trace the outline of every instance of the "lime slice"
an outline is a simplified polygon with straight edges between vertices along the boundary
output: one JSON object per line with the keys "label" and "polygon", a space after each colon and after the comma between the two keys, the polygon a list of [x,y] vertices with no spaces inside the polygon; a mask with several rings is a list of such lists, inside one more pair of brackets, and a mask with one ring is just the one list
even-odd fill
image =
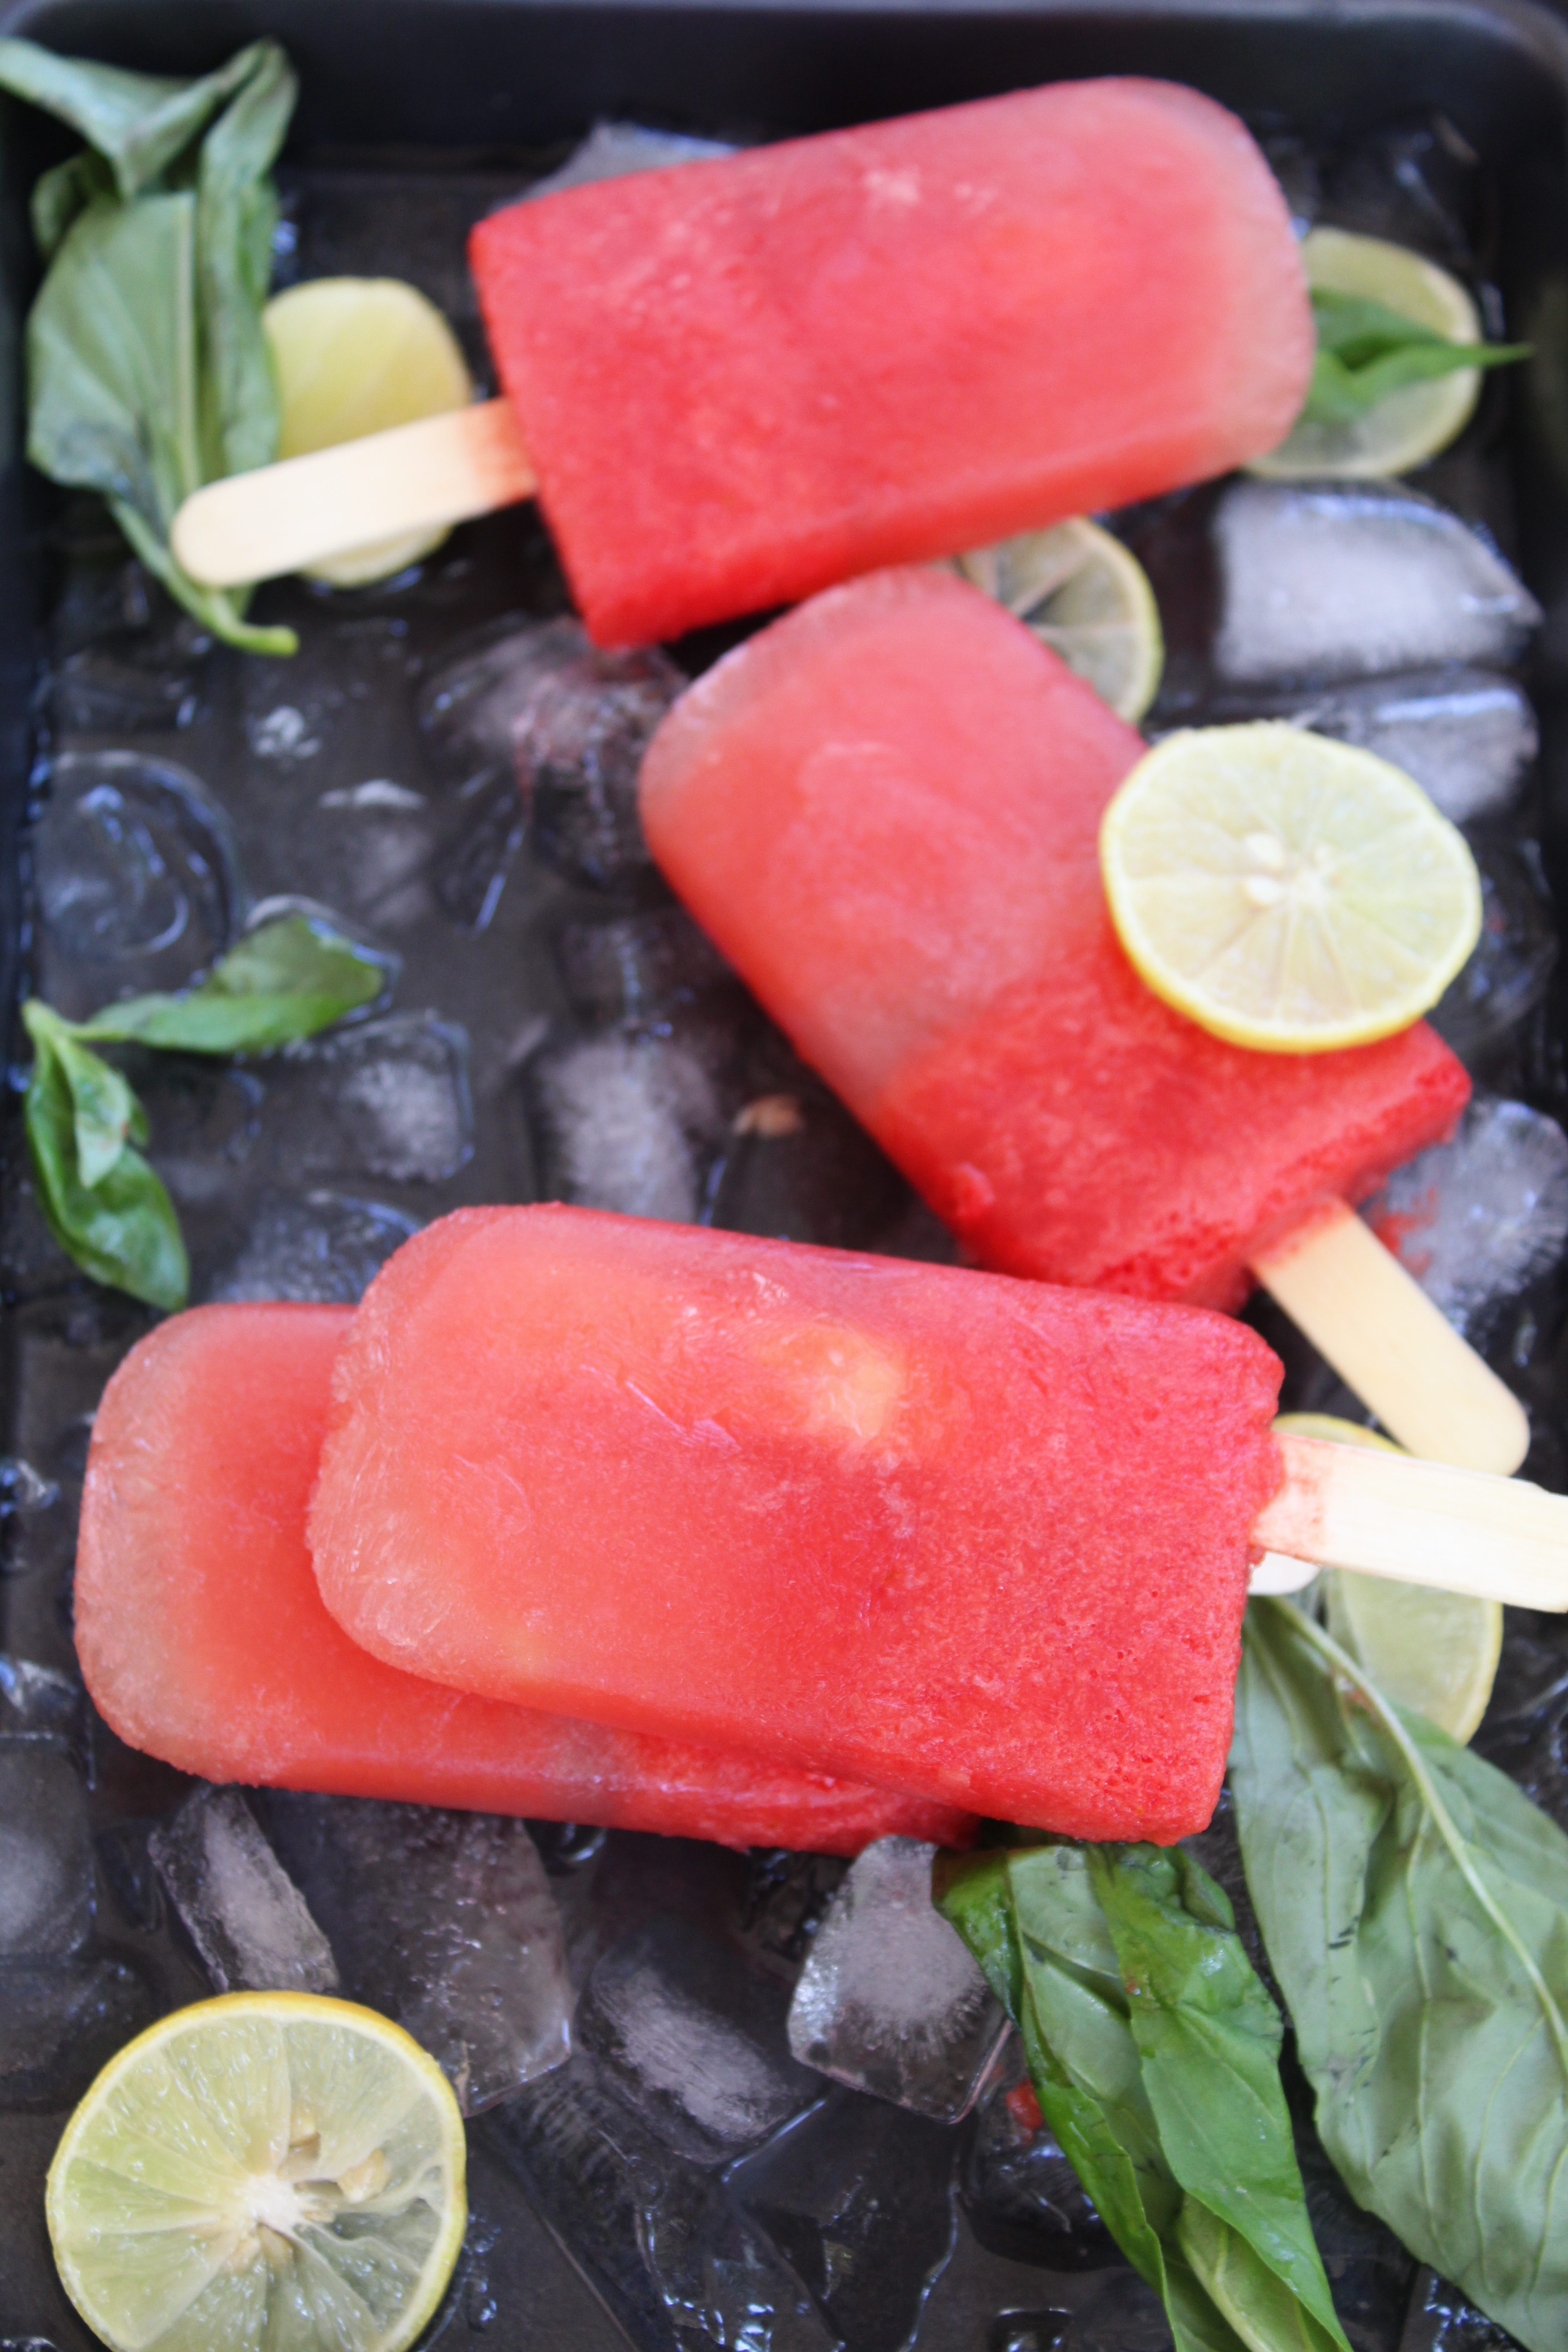
{"label": "lime slice", "polygon": [[[1436,1725],[1462,1743],[1470,1739],[1484,1716],[1498,1669],[1503,1632],[1503,1608],[1494,1601],[1331,1569],[1319,1578],[1330,1633],[1388,1696]],[[1279,1416],[1275,1429],[1334,1442],[1400,1451],[1388,1438],[1328,1414],[1297,1413]]]}
{"label": "lime slice", "polygon": [[[399,280],[340,278],[311,280],[277,295],[265,307],[262,321],[275,366],[280,398],[279,457],[294,457],[464,406],[472,397],[472,382],[458,342],[441,312],[418,289]],[[309,575],[340,586],[360,585],[392,575],[433,551],[448,533],[445,529],[380,541],[310,567]]]}
{"label": "lime slice", "polygon": [[[1468,369],[1391,394],[1363,416],[1342,425],[1300,421],[1279,447],[1247,469],[1270,478],[1383,478],[1405,473],[1430,460],[1456,439],[1472,415],[1479,394],[1480,371]],[[1370,299],[1457,343],[1482,341],[1482,326],[1468,289],[1446,271],[1407,249],[1378,239],[1328,227],[1311,230],[1301,243],[1301,257],[1309,285]]]}
{"label": "lime slice", "polygon": [[1372,754],[1278,720],[1177,732],[1140,760],[1107,808],[1100,829],[1101,863],[1110,914],[1128,957],[1154,993],[1216,1036],[1256,1050],[1312,1054],[1363,1044],[1405,1028],[1436,1002],[1475,947],[1481,923],[1480,883],[1466,840],[1404,772]]}
{"label": "lime slice", "polygon": [[1163,673],[1163,642],[1156,600],[1143,567],[1116,538],[1088,520],[1077,519],[959,556],[953,568],[1007,608],[1094,688],[1120,717],[1134,724],[1152,704]]}
{"label": "lime slice", "polygon": [[177,2011],[127,2045],[100,2074],[68,2122],[47,2176],[47,2219],[62,2283],[84,2320],[116,2352],[403,2352],[428,2322],[452,2270],[466,2226],[464,2130],[453,2092],[435,2063],[403,2030],[363,2008],[320,1997],[279,1992],[231,1995]]}

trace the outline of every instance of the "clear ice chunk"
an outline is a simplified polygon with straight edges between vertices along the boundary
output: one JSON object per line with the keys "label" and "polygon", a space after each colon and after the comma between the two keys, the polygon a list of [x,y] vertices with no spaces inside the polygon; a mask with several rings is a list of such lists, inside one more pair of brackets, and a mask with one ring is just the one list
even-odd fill
{"label": "clear ice chunk", "polygon": [[823,1921],[802,1970],[790,2011],[789,2041],[795,2058],[839,2081],[939,2120],[955,2122],[970,2109],[998,2059],[1008,2030],[1005,2015],[963,1941],[931,1905],[931,1871],[936,1847],[905,1836],[876,1841],[855,1861]]}
{"label": "clear ice chunk", "polygon": [[689,999],[733,977],[732,970],[684,908],[670,906],[597,921],[569,920],[562,925],[553,942],[556,961],[570,1003],[585,1020],[595,1023],[647,1020],[677,999]]}
{"label": "clear ice chunk", "polygon": [[289,1076],[289,1166],[299,1172],[325,1177],[374,1176],[399,1181],[437,1181],[451,1176],[467,1161],[472,1149],[472,1111],[468,1074],[468,1045],[466,1031],[427,1012],[410,1012],[343,1027],[285,1051]]}
{"label": "clear ice chunk", "polygon": [[[58,1741],[77,1749],[84,1745],[85,1693],[78,1681],[57,1670],[0,1653],[0,1741],[43,1738]],[[53,1500],[58,1490],[51,1486],[47,1489]]]}
{"label": "clear ice chunk", "polygon": [[1488,1313],[1556,1265],[1568,1246],[1568,1138],[1555,1120],[1518,1102],[1477,1094],[1450,1140],[1430,1148],[1395,1171],[1366,1214],[1437,1306],[1462,1332],[1483,1323]]}
{"label": "clear ice chunk", "polygon": [[0,1958],[7,1961],[64,1958],[77,1952],[91,1932],[94,1906],[92,1852],[85,1789],[64,1740],[37,1736],[0,1738]]}
{"label": "clear ice chunk", "polygon": [[1511,679],[1479,669],[1415,672],[1339,687],[1272,707],[1267,715],[1289,716],[1306,728],[1369,751],[1407,772],[1453,822],[1461,824],[1503,812],[1511,803],[1539,746],[1535,715],[1528,699]]}
{"label": "clear ice chunk", "polygon": [[243,887],[229,822],[186,769],[127,751],[65,754],[54,763],[48,796],[32,837],[38,921],[38,992],[68,1018],[80,1019],[116,998],[146,991],[180,988],[226,950],[243,910]]}
{"label": "clear ice chunk", "polygon": [[1534,599],[1485,536],[1419,493],[1388,484],[1294,484],[1241,480],[1223,494],[1213,524],[1222,579],[1222,612],[1213,658],[1219,677],[1233,685],[1348,679],[1446,663],[1498,666],[1511,662],[1542,615]]}
{"label": "clear ice chunk", "polygon": [[578,2017],[578,2037],[595,2055],[606,2078],[657,2137],[677,2153],[698,2164],[724,2163],[759,2145],[821,2092],[812,2074],[792,2059],[785,2040],[786,1990],[772,1976],[737,1966],[735,1958],[685,1924],[667,1918],[633,1931],[603,1956],[595,1969]]}
{"label": "clear ice chunk", "polygon": [[511,2097],[523,2084],[563,2063],[571,2052],[570,1992],[560,1916],[538,1853],[521,1820],[372,1801],[271,1795],[267,1811],[288,1865],[331,1939],[348,1994],[395,2019],[437,2059],[452,2081],[467,2114]]}
{"label": "clear ice chunk", "polygon": [[383,1263],[420,1228],[416,1220],[388,1205],[349,1198],[318,1189],[299,1199],[275,1194],[260,1201],[239,1254],[207,1286],[205,1297],[212,1301],[291,1300],[331,1304],[356,1304]]}
{"label": "clear ice chunk", "polygon": [[200,1787],[153,1833],[149,1848],[155,1868],[216,1990],[335,1991],[340,1979],[331,1951],[302,1895],[281,1865],[240,1793],[232,1788]]}
{"label": "clear ice chunk", "polygon": [[608,890],[641,877],[651,865],[637,811],[637,785],[643,755],[657,727],[687,682],[681,672],[658,649],[607,654],[585,644],[575,658],[546,670],[531,692],[513,734],[518,775],[536,856],[569,880]]}
{"label": "clear ice chunk", "polygon": [[579,623],[567,617],[543,621],[513,614],[500,618],[447,646],[426,664],[416,700],[416,716],[436,760],[448,775],[472,782],[487,772],[512,776],[514,739],[540,682],[552,671],[574,664],[589,651],[589,642]]}
{"label": "clear ice chunk", "polygon": [[1116,2260],[1115,2243],[1064,2151],[1039,2117],[1032,2093],[1021,2083],[1009,2088],[999,2085],[983,2103],[960,2174],[960,2193],[976,2239],[993,2252],[1066,2272],[1100,2268]]}
{"label": "clear ice chunk", "polygon": [[1481,883],[1483,908],[1481,933],[1477,947],[1428,1018],[1460,1059],[1472,1066],[1521,1023],[1545,997],[1560,953],[1554,912],[1539,846],[1530,840],[1472,840]]}
{"label": "clear ice chunk", "polygon": [[102,1956],[5,1967],[0,1988],[0,2113],[28,2111],[58,2114],[71,2108],[112,2054],[153,2021],[155,2011],[151,1990],[138,1972],[122,1959]]}
{"label": "clear ice chunk", "polygon": [[931,2119],[852,2093],[836,2092],[822,2105],[729,2174],[731,2189],[810,2291],[841,2342],[855,2352],[901,2352],[914,2336],[926,2297],[953,2247],[955,2230],[952,2177],[957,2145],[952,2132]]}
{"label": "clear ice chunk", "polygon": [[652,130],[630,123],[600,121],[562,165],[532,184],[527,192],[529,200],[600,180],[618,178],[647,170],[721,157],[734,151],[724,142]]}
{"label": "clear ice chunk", "polygon": [[425,877],[435,849],[433,815],[425,795],[389,778],[374,777],[354,785],[330,789],[318,798],[314,828],[330,876],[331,893],[363,918],[388,926],[416,920],[429,906]]}
{"label": "clear ice chunk", "polygon": [[530,1065],[527,1086],[534,1111],[539,1195],[627,1214],[689,1223],[699,1219],[706,1163],[722,1137],[725,1123],[717,1088],[700,1054],[689,1043],[664,1035],[615,1033],[537,1055]]}

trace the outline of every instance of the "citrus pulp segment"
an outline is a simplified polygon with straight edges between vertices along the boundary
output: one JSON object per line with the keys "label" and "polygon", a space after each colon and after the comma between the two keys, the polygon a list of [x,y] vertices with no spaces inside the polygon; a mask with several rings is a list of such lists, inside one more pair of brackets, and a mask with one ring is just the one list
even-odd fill
{"label": "citrus pulp segment", "polygon": [[[1344,423],[1300,419],[1279,446],[1247,467],[1253,474],[1272,478],[1380,478],[1406,473],[1439,454],[1456,439],[1473,414],[1479,393],[1480,371],[1471,368],[1391,393],[1363,415]],[[1331,227],[1313,228],[1302,241],[1301,257],[1309,286],[1366,298],[1453,342],[1469,344],[1483,339],[1480,319],[1468,291],[1447,271],[1404,247]]]}
{"label": "citrus pulp segment", "polygon": [[[310,280],[274,296],[263,311],[263,324],[277,375],[280,414],[279,458],[295,457],[467,405],[473,394],[470,375],[457,341],[440,310],[415,288],[399,280],[340,278]],[[392,575],[431,551],[448,535],[445,527],[374,542],[310,567],[310,575],[339,586],[356,586]]]}
{"label": "citrus pulp segment", "polygon": [[954,558],[954,570],[1005,606],[1097,691],[1119,717],[1133,724],[1147,711],[1158,689],[1163,664],[1163,641],[1157,604],[1148,577],[1135,557],[1111,533],[1080,517]]}
{"label": "citrus pulp segment", "polygon": [[1481,926],[1480,882],[1466,840],[1404,772],[1373,755],[1279,720],[1180,731],[1140,760],[1109,804],[1100,827],[1101,866],[1111,919],[1128,958],[1154,993],[1215,1035],[1259,1052],[1317,1053],[1368,1043],[1410,1026],[1441,994],[1473,950]]}
{"label": "citrus pulp segment", "polygon": [[[1483,1717],[1496,1677],[1503,1633],[1503,1609],[1498,1601],[1339,1570],[1328,1570],[1319,1580],[1329,1633],[1367,1672],[1387,1697],[1434,1723],[1461,1743],[1469,1741]],[[1276,1431],[1399,1453],[1393,1442],[1364,1427],[1326,1414],[1301,1412],[1279,1416]]]}
{"label": "citrus pulp segment", "polygon": [[174,2012],[121,2051],[98,2077],[68,2124],[48,2174],[46,2214],[60,2277],[78,2311],[113,2352],[405,2352],[434,2313],[455,2262],[466,2224],[464,2129],[452,2090],[432,2059],[397,2025],[351,2003],[299,1993],[234,1994]]}

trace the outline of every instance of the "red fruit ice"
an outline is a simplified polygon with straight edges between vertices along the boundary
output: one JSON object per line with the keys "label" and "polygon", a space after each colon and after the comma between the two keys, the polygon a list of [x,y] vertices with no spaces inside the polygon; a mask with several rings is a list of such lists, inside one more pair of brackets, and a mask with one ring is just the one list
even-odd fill
{"label": "red fruit ice", "polygon": [[1224,1318],[973,1274],[559,1207],[462,1210],[400,1248],[367,1293],[344,1347],[310,1523],[321,1596],[355,1639],[384,1659],[462,1687],[667,1736],[750,1746],[1084,1837],[1173,1839],[1207,1822],[1225,1767],[1254,1519],[1281,1475],[1269,1432],[1281,1367],[1256,1334]]}
{"label": "red fruit ice", "polygon": [[356,1648],[321,1605],[305,1543],[305,1513],[327,1422],[332,1366],[352,1316],[346,1308],[279,1304],[202,1307],[169,1320],[139,1344],[110,1382],[95,1423],[84,1496],[75,1595],[77,1643],[89,1688],[104,1717],[127,1742],[205,1778],[582,1821],[715,1840],[849,1853],[889,1832],[965,1844],[974,1825],[951,1808],[739,1755],[645,1738],[458,1694],[390,1667]]}
{"label": "red fruit ice", "polygon": [[1353,1051],[1300,1056],[1247,1051],[1214,1038],[1157,999],[1128,964],[1107,915],[1097,846],[1102,809],[1144,748],[1140,737],[1017,622],[952,574],[906,569],[826,593],[750,640],[689,688],[658,730],[642,770],[640,806],[652,853],[680,896],[780,1023],[983,1265],[1014,1274],[1154,1298],[1235,1307],[1251,1287],[1248,1262],[1326,1201],[1359,1198],[1451,1126],[1469,1094],[1464,1068],[1426,1024]]}
{"label": "red fruit ice", "polygon": [[1243,124],[1207,98],[1173,84],[1131,79],[1065,83],[567,191],[492,215],[476,228],[470,251],[490,346],[540,482],[540,498],[591,633],[603,643],[641,642],[790,600],[869,568],[980,546],[1014,531],[1216,475],[1279,443],[1294,421],[1309,383],[1316,339],[1285,201]]}

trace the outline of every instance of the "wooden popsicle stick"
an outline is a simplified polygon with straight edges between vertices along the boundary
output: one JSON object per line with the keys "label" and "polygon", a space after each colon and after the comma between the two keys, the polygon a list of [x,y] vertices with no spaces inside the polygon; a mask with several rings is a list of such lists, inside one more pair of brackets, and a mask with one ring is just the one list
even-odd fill
{"label": "wooden popsicle stick", "polygon": [[[1285,1463],[1285,1483],[1254,1524],[1254,1539],[1268,1554],[1463,1592],[1541,1610],[1568,1612],[1568,1499],[1527,1483],[1371,1449],[1279,1433],[1278,1440]],[[1268,1590],[1282,1591],[1281,1570],[1270,1569]]]}
{"label": "wooden popsicle stick", "polygon": [[492,399],[216,481],[189,496],[174,518],[170,539],[175,558],[193,579],[213,587],[237,586],[283,574],[390,538],[461,521],[531,496],[537,482],[508,401]]}
{"label": "wooden popsicle stick", "polygon": [[1251,1271],[1401,1445],[1429,1461],[1505,1475],[1517,1469],[1529,1448],[1529,1423],[1522,1405],[1445,1318],[1391,1251],[1348,1205],[1336,1203],[1320,1213],[1268,1255],[1254,1259]]}

